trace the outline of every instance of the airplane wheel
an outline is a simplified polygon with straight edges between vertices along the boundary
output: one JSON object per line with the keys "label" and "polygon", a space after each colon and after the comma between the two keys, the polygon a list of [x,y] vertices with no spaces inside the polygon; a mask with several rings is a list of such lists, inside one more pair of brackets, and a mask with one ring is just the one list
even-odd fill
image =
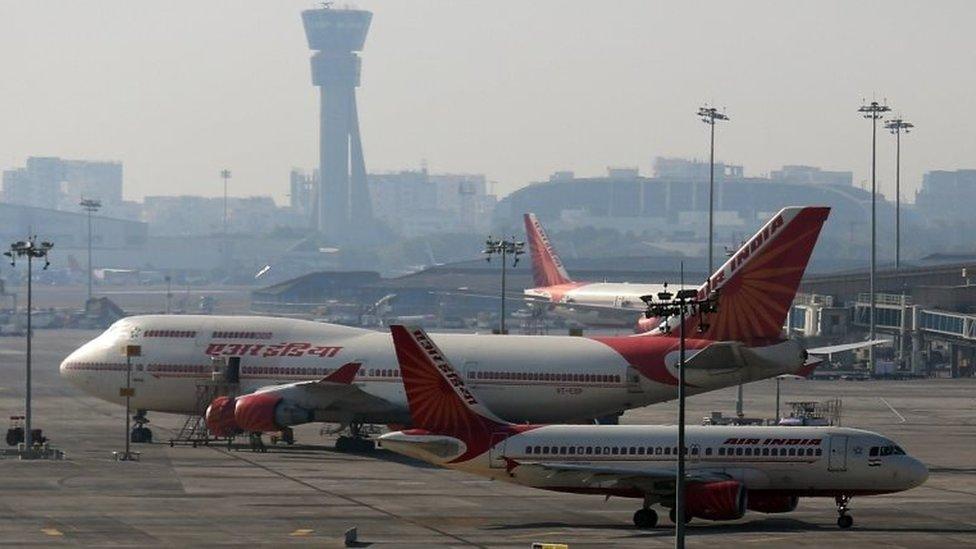
{"label": "airplane wheel", "polygon": [[351,450],[350,445],[351,439],[343,436],[338,438],[334,446],[335,450],[339,452],[347,452]]}
{"label": "airplane wheel", "polygon": [[[676,515],[676,510],[672,507],[670,511],[669,512],[669,517],[670,521],[674,524],[677,524]],[[686,515],[684,523],[687,524],[691,521],[691,517]]]}
{"label": "airplane wheel", "polygon": [[838,527],[845,529],[850,528],[853,524],[853,517],[845,514],[840,516],[837,521]]}
{"label": "airplane wheel", "polygon": [[637,528],[646,529],[654,528],[657,524],[658,518],[657,513],[651,509],[639,509],[634,513],[633,520],[634,523]]}

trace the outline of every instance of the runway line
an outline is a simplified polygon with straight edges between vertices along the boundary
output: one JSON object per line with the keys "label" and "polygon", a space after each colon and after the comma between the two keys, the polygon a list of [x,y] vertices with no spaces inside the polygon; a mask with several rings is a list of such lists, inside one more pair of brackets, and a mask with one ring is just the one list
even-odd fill
{"label": "runway line", "polygon": [[905,417],[901,414],[883,397],[879,397],[882,402],[900,419],[900,423],[906,423],[907,421]]}

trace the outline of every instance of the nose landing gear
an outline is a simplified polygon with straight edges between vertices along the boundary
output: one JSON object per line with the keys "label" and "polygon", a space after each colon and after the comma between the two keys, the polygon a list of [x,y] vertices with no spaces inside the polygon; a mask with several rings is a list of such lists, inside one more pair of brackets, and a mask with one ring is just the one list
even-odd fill
{"label": "nose landing gear", "polygon": [[838,516],[837,523],[838,527],[844,529],[850,528],[853,524],[853,517],[849,515],[849,505],[851,498],[848,496],[837,496],[835,500],[837,507]]}
{"label": "nose landing gear", "polygon": [[131,430],[130,435],[130,441],[133,443],[151,443],[153,438],[152,431],[146,426],[150,421],[146,416],[146,410],[138,410],[132,418],[134,425]]}

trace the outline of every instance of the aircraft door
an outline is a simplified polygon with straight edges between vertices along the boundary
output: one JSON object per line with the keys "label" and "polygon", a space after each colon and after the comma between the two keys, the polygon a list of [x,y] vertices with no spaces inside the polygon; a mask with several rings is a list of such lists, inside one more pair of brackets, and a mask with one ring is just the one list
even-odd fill
{"label": "aircraft door", "polygon": [[224,379],[227,383],[236,384],[240,382],[241,357],[237,356],[231,356],[233,357],[228,357],[226,367],[224,374]]}
{"label": "aircraft door", "polygon": [[628,366],[626,372],[626,385],[628,393],[642,393],[641,384],[641,374],[632,366]]}
{"label": "aircraft door", "polygon": [[492,468],[503,468],[507,465],[504,459],[505,453],[505,449],[508,435],[504,433],[492,433],[490,440],[491,445],[489,451],[489,466]]}
{"label": "aircraft door", "polygon": [[828,471],[845,471],[847,467],[847,457],[848,441],[849,437],[845,435],[834,435],[829,438]]}

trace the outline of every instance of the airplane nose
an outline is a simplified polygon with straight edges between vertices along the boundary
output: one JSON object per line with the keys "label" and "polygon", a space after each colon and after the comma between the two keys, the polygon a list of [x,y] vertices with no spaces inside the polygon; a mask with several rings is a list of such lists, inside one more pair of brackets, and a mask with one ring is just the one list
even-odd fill
{"label": "airplane nose", "polygon": [[911,487],[916,487],[924,483],[928,477],[928,469],[921,461],[911,458],[906,476]]}

